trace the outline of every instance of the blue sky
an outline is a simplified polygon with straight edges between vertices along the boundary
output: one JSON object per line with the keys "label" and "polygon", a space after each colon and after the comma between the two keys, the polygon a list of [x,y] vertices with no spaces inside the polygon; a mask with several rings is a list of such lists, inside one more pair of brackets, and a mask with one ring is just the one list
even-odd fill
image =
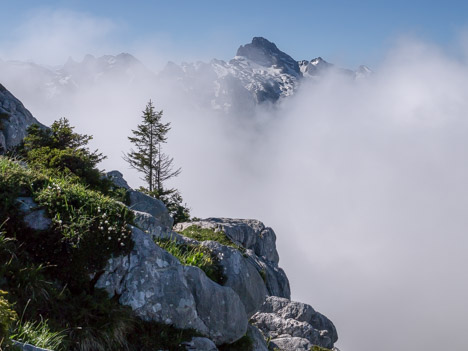
{"label": "blue sky", "polygon": [[[145,41],[156,51],[164,51],[164,57],[176,61],[200,59],[207,60],[214,57],[225,60],[234,56],[237,47],[250,41],[253,36],[263,36],[276,43],[278,47],[297,59],[310,59],[317,56],[352,67],[362,64],[375,65],[396,40],[402,37],[411,36],[448,47],[453,46],[459,36],[468,29],[468,1],[380,1],[313,0],[289,2],[281,1],[219,1],[210,0],[194,1],[190,0],[182,1],[117,1],[103,0],[97,1],[19,0],[15,1],[2,1],[2,10],[0,14],[0,43],[17,39],[17,29],[41,11],[66,11],[112,23],[112,28],[99,40],[107,40],[109,49],[119,51],[130,51],[137,46],[142,47]],[[89,52],[97,54],[96,48],[90,45]],[[94,42],[94,46],[103,47]]]}

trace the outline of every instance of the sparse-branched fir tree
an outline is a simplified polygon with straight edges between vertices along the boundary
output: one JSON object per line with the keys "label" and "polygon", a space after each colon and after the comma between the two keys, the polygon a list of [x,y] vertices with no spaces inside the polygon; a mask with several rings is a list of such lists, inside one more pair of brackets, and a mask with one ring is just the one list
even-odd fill
{"label": "sparse-branched fir tree", "polygon": [[163,111],[156,111],[151,99],[142,113],[142,123],[138,125],[136,130],[132,130],[133,136],[127,138],[136,148],[130,150],[130,152],[124,155],[124,159],[128,162],[130,166],[143,174],[142,180],[144,180],[148,187],[140,189],[151,195],[158,198],[165,203],[173,218],[175,223],[190,219],[188,208],[182,205],[182,197],[177,189],[165,187],[165,182],[170,179],[179,175],[182,169],[178,168],[174,169],[173,158],[162,152],[162,144],[166,143],[167,139],[166,135],[170,129],[170,123],[163,123],[162,120]]}

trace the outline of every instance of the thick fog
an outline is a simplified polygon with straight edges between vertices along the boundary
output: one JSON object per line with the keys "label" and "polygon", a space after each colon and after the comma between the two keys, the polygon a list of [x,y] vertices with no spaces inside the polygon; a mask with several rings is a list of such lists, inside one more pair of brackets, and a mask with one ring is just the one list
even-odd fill
{"label": "thick fog", "polygon": [[41,122],[48,124],[59,117],[67,116],[78,132],[94,135],[93,145],[109,157],[101,167],[121,170],[132,186],[141,185],[137,174],[129,169],[120,156],[131,148],[126,138],[140,121],[141,112],[151,97],[157,109],[164,109],[164,119],[173,124],[165,150],[184,171],[171,184],[180,189],[195,217],[217,216],[259,219],[276,231],[280,262],[291,282],[293,299],[308,303],[331,319],[337,327],[340,339],[336,345],[344,351],[362,351],[465,350],[468,346],[466,338],[468,243],[468,63],[460,48],[454,55],[432,45],[407,39],[395,45],[370,77],[355,81],[333,74],[324,77],[318,82],[304,83],[295,96],[282,101],[276,109],[258,109],[251,123],[245,121],[246,116],[238,116],[242,123],[202,107],[169,83],[115,84],[108,80],[50,100],[22,87],[35,78],[27,74],[20,79],[8,79],[6,71],[1,73],[0,82],[15,93]]}

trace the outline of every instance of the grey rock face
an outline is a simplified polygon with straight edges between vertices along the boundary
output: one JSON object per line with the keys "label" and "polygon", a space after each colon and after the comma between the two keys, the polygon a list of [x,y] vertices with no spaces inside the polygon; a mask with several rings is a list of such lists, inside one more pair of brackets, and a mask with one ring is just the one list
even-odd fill
{"label": "grey rock face", "polygon": [[128,190],[132,189],[130,187],[124,178],[122,173],[116,170],[111,171],[106,173],[107,178],[108,178],[118,187],[124,188],[124,189]]}
{"label": "grey rock face", "polygon": [[154,238],[163,239],[172,239],[176,240],[180,235],[172,231],[168,226],[162,225],[160,220],[159,220],[150,214],[145,212],[133,211],[135,216],[134,222],[137,227],[141,229],[146,233],[150,235],[154,240]]}
{"label": "grey rock face", "polygon": [[238,250],[225,246],[213,241],[206,241],[201,244],[208,248],[217,255],[219,261],[223,268],[223,272],[226,277],[225,286],[232,288],[237,293],[244,306],[248,319],[261,307],[268,293],[264,282],[257,270]]}
{"label": "grey rock face", "polygon": [[173,225],[173,220],[163,202],[157,199],[137,191],[129,190],[130,208],[136,211],[145,212],[151,215],[159,221],[161,226],[167,228],[171,229]]}
{"label": "grey rock face", "polygon": [[218,350],[215,344],[211,340],[207,338],[197,337],[193,337],[190,342],[185,343],[184,345],[186,350],[189,351],[218,351]]}
{"label": "grey rock face", "polygon": [[262,333],[261,333],[259,329],[254,326],[250,325],[249,325],[247,333],[247,336],[251,338],[252,342],[252,351],[268,351],[268,348]]}
{"label": "grey rock face", "polygon": [[[264,335],[269,337],[277,343],[279,342],[285,345],[294,344],[303,344],[310,348],[302,341],[290,338],[300,338],[308,340],[311,344],[331,349],[338,338],[336,330],[332,322],[327,318],[314,310],[311,306],[298,302],[293,302],[287,299],[271,296],[269,296],[259,312],[252,317],[252,323],[264,333]],[[277,346],[282,350],[296,350],[296,348],[284,348]],[[275,339],[283,339],[287,338],[291,339],[278,341]]]}
{"label": "grey rock face", "polygon": [[95,286],[106,290],[110,296],[120,295],[119,302],[132,308],[138,316],[145,320],[150,320],[173,325],[178,328],[192,328],[209,337],[218,344],[234,342],[245,334],[247,319],[243,306],[239,298],[232,289],[218,285],[212,281],[199,269],[195,267],[185,267],[174,257],[154,243],[151,237],[137,228],[133,228],[132,233],[134,248],[128,256],[121,256],[110,259],[104,272],[99,278]]}
{"label": "grey rock face", "polygon": [[286,336],[277,338],[270,340],[270,344],[272,348],[276,348],[282,351],[291,351],[310,350],[313,345],[309,340],[304,338],[298,337],[293,337]]}
{"label": "grey rock face", "polygon": [[7,90],[4,86],[0,84],[0,153],[4,152],[4,151],[21,143],[21,142],[26,135],[26,131],[29,126],[33,124],[41,125],[24,106],[20,101]]}
{"label": "grey rock face", "polygon": [[231,343],[242,337],[246,332],[248,322],[244,307],[238,295],[230,287],[223,287],[214,282],[205,275],[199,268],[185,265],[184,269],[187,282],[191,289],[196,303],[196,307],[199,317],[208,328],[208,337],[218,345],[224,343]]}
{"label": "grey rock face", "polygon": [[183,223],[179,223],[173,228],[177,231],[181,231],[193,225],[217,231],[223,231],[236,244],[246,249],[246,255],[251,263],[264,278],[269,295],[290,298],[290,289],[289,282],[286,275],[282,269],[278,267],[279,256],[276,249],[276,236],[273,230],[257,220],[246,219],[212,218],[208,218],[199,221]]}
{"label": "grey rock face", "polygon": [[175,230],[179,230],[181,231],[193,225],[205,228],[224,231],[227,236],[236,244],[244,248],[253,250],[256,255],[268,261],[278,263],[279,257],[276,247],[276,236],[273,230],[267,227],[261,222],[257,220],[249,219],[214,218],[208,218],[200,221],[181,223],[176,225]]}
{"label": "grey rock face", "polygon": [[283,269],[281,268],[275,263],[263,260],[254,254],[248,249],[246,253],[250,261],[256,268],[259,273],[263,276],[268,292],[269,296],[276,296],[285,298],[289,300],[291,295],[289,281]]}
{"label": "grey rock face", "polygon": [[110,296],[120,295],[120,303],[130,306],[138,316],[145,320],[151,320],[168,324],[172,324],[179,328],[193,328],[207,334],[208,329],[199,318],[195,306],[195,301],[186,282],[183,269],[178,260],[155,244],[150,237],[137,228],[132,228],[132,238],[134,242],[134,248],[129,256],[121,256],[110,259],[104,273],[100,277],[95,286],[106,290]]}
{"label": "grey rock face", "polygon": [[20,210],[24,215],[23,219],[29,228],[36,230],[45,230],[49,228],[52,223],[51,219],[47,217],[44,209],[38,209],[38,206],[31,197],[20,197],[16,200],[20,205]]}

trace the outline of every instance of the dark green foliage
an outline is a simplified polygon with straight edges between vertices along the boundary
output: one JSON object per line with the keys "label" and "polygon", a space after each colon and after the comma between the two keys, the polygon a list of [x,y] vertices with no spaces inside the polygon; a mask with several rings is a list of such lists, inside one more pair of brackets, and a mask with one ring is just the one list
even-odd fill
{"label": "dark green foliage", "polygon": [[83,135],[73,132],[74,127],[70,126],[69,122],[65,117],[53,123],[50,129],[46,129],[42,128],[37,125],[32,125],[27,129],[28,134],[25,138],[23,144],[20,148],[20,153],[26,160],[30,166],[38,168],[43,168],[51,170],[56,174],[74,176],[81,180],[86,184],[92,187],[101,189],[109,186],[109,182],[103,179],[101,172],[95,166],[106,157],[96,151],[92,152],[86,147],[92,136]]}
{"label": "dark green foliage", "polygon": [[223,267],[220,265],[218,257],[207,248],[199,245],[181,244],[171,240],[161,240],[155,240],[156,244],[177,258],[182,264],[187,265],[195,266],[203,270],[208,277],[222,286],[226,279],[223,273]]}
{"label": "dark green foliage", "polygon": [[[103,268],[108,258],[113,255],[120,255],[129,252],[132,247],[132,243],[127,225],[133,223],[133,214],[126,206],[96,191],[90,190],[78,183],[72,183],[62,178],[49,178],[40,171],[22,167],[17,163],[2,157],[0,161],[0,214],[5,218],[11,218],[4,224],[10,236],[22,241],[26,251],[38,262],[51,267],[61,279],[72,286],[80,286],[85,282],[89,282],[88,275]],[[30,196],[43,208],[52,220],[52,227],[45,231],[34,231],[26,227],[21,220],[15,199],[20,196]]]}
{"label": "dark green foliage", "polygon": [[251,351],[253,347],[253,341],[250,336],[247,335],[247,334],[235,342],[231,344],[224,344],[218,347],[219,351]]}
{"label": "dark green foliage", "polygon": [[187,349],[182,344],[183,342],[187,342],[196,336],[202,336],[194,330],[188,329],[181,330],[169,325],[151,322],[147,322],[136,318],[134,330],[128,337],[128,341],[131,346],[130,350],[141,351],[168,350],[171,351],[184,351]]}
{"label": "dark green foliage", "polygon": [[[0,234],[0,289],[7,291],[17,314],[22,316],[20,324],[13,324],[14,333],[29,341],[40,335],[48,337],[50,342],[58,342],[54,335],[64,336],[56,350],[153,350],[157,349],[184,350],[179,344],[197,334],[192,331],[180,331],[173,327],[150,322],[144,322],[134,315],[130,308],[119,304],[117,298],[109,299],[106,292],[94,288],[89,276],[94,271],[99,273],[107,259],[112,255],[120,255],[129,252],[131,244],[125,224],[132,221],[131,215],[122,204],[96,191],[89,190],[81,184],[73,182],[74,178],[53,178],[39,170],[25,167],[4,157],[0,157],[0,216],[8,219],[3,225],[5,233]],[[15,199],[20,195],[33,197],[47,212],[53,220],[52,230],[34,231],[24,225]]]}
{"label": "dark green foliage", "polygon": [[144,174],[143,180],[148,184],[148,190],[151,192],[155,190],[161,195],[163,192],[163,182],[171,178],[176,176],[180,173],[180,169],[174,170],[172,168],[173,159],[168,157],[161,152],[161,144],[166,142],[167,138],[166,135],[170,128],[170,123],[161,123],[163,111],[156,111],[150,99],[142,115],[143,122],[137,126],[137,130],[132,130],[133,136],[128,138],[135,146],[136,151],[132,149],[124,158],[130,165],[133,168]]}

